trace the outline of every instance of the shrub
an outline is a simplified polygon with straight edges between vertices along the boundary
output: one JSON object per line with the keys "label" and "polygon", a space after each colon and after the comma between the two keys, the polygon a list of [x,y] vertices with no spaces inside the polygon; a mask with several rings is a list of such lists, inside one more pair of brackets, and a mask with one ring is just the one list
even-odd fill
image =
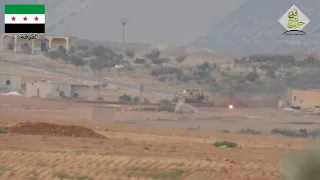
{"label": "shrub", "polygon": [[211,64],[207,63],[209,62],[206,62],[202,63],[202,64],[198,66],[198,70],[199,69],[203,71],[212,70],[212,68]]}
{"label": "shrub", "polygon": [[145,64],[146,62],[146,60],[141,58],[136,58],[135,63],[138,64]]}
{"label": "shrub", "polygon": [[286,137],[296,137],[305,138],[310,137],[315,138],[320,136],[320,129],[311,131],[310,132],[306,129],[293,130],[289,129],[282,129],[276,128],[270,131],[274,135],[280,135]]}
{"label": "shrub", "polygon": [[151,102],[146,98],[144,98],[143,103],[147,104]]}
{"label": "shrub", "polygon": [[118,70],[123,71],[129,72],[130,71],[135,71],[135,68],[131,66],[125,66],[125,67]]}
{"label": "shrub", "polygon": [[129,95],[123,94],[125,95],[120,96],[119,99],[120,102],[131,102],[132,101],[132,97]]}
{"label": "shrub", "polygon": [[314,137],[312,138],[319,137],[320,135],[320,130],[318,129],[319,130],[314,130],[309,133],[309,136]]}
{"label": "shrub", "polygon": [[190,82],[193,78],[192,77],[187,75],[183,73],[181,73],[177,75],[177,79],[182,82],[186,83]]}
{"label": "shrub", "polygon": [[156,68],[152,69],[151,74],[152,76],[156,76],[170,74],[178,74],[182,73],[182,70],[175,67],[159,67],[161,68]]}
{"label": "shrub", "polygon": [[160,104],[158,108],[156,109],[159,111],[163,111],[174,112],[175,108],[173,104],[171,103],[172,102],[166,99],[163,99],[159,101],[159,105]]}
{"label": "shrub", "polygon": [[230,133],[230,130],[225,129],[220,132],[224,133]]}
{"label": "shrub", "polygon": [[134,58],[135,56],[135,51],[133,50],[127,50],[125,53],[127,57]]}
{"label": "shrub", "polygon": [[295,130],[288,129],[284,129],[274,128],[276,129],[272,129],[271,132],[274,135],[279,135],[287,137],[308,137],[309,135],[306,129],[301,129],[297,131]]}
{"label": "shrub", "polygon": [[69,51],[69,54],[76,54],[77,52],[76,53],[76,48],[73,46],[72,45]]}
{"label": "shrub", "polygon": [[256,72],[251,72],[247,74],[246,74],[244,78],[245,78],[246,81],[252,82],[256,81],[260,79],[260,75]]}
{"label": "shrub", "polygon": [[186,56],[178,56],[177,58],[176,56],[176,60],[178,63],[182,63],[186,58]]}
{"label": "shrub", "polygon": [[51,52],[46,52],[44,55],[49,58],[53,60],[57,60],[57,59],[61,58],[61,53],[57,51],[49,51]]}
{"label": "shrub", "polygon": [[237,132],[243,134],[250,134],[259,135],[263,134],[259,131],[249,128],[247,129],[242,129],[239,131]]}
{"label": "shrub", "polygon": [[66,54],[67,50],[66,52],[66,48],[61,45],[58,47],[58,51],[63,54]]}
{"label": "shrub", "polygon": [[131,99],[132,102],[136,102],[136,103],[140,101],[139,99],[140,98],[136,96],[132,98]]}
{"label": "shrub", "polygon": [[175,111],[175,107],[171,104],[164,104],[160,105],[157,109],[157,111],[161,111],[174,112]]}
{"label": "shrub", "polygon": [[162,104],[166,104],[164,105],[171,104],[171,101],[170,101],[166,99],[162,99],[157,103]]}
{"label": "shrub", "polygon": [[158,65],[159,65],[170,62],[170,59],[168,58],[160,58],[152,60],[152,63]]}
{"label": "shrub", "polygon": [[77,66],[75,67],[84,66],[86,64],[84,60],[84,59],[74,55],[70,55],[66,58],[70,60],[72,65]]}
{"label": "shrub", "polygon": [[232,148],[236,148],[237,147],[237,143],[230,141],[216,141],[213,145],[213,146],[218,147],[227,146],[225,147]]}
{"label": "shrub", "polygon": [[94,87],[93,85],[94,89],[106,88],[108,85],[108,83],[103,83],[99,84],[95,84]]}
{"label": "shrub", "polygon": [[8,134],[8,129],[2,128],[0,128],[0,134]]}
{"label": "shrub", "polygon": [[161,82],[165,82],[166,80],[167,79],[163,76],[159,78],[160,83]]}
{"label": "shrub", "polygon": [[119,101],[122,102],[132,102],[136,103],[139,102],[139,98],[140,97],[136,96],[135,97],[125,94],[121,96],[119,96]]}
{"label": "shrub", "polygon": [[195,81],[199,84],[209,84],[214,83],[216,82],[215,78],[213,78],[209,72],[205,71],[195,71],[194,73],[193,71],[192,78],[192,79],[197,80]]}

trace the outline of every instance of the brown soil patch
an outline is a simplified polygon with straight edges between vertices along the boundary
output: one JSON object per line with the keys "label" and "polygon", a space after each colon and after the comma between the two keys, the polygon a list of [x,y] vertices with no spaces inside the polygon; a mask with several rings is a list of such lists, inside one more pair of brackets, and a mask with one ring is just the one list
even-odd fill
{"label": "brown soil patch", "polygon": [[39,135],[60,136],[66,136],[77,137],[98,138],[105,138],[105,137],[99,134],[88,128],[83,127],[79,126],[69,125],[60,125],[47,123],[35,122],[23,122],[15,125],[9,128],[9,133],[13,133],[31,135]]}

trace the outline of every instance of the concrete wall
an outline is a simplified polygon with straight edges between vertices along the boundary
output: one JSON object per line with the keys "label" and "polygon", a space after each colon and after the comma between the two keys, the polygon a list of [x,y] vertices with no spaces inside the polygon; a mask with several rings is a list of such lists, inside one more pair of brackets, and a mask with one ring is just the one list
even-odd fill
{"label": "concrete wall", "polygon": [[287,93],[287,97],[285,98],[289,101],[290,105],[300,106],[302,109],[309,108],[313,108],[316,106],[320,106],[320,90],[289,90]]}
{"label": "concrete wall", "polygon": [[22,82],[22,77],[20,75],[8,74],[0,74],[0,91],[17,91],[21,90]]}
{"label": "concrete wall", "polygon": [[54,91],[53,93],[54,85],[55,84],[43,83],[27,83],[26,86],[26,96],[29,97],[35,97],[48,98],[54,96]]}
{"label": "concrete wall", "polygon": [[71,97],[77,99],[79,99],[88,100],[89,92],[89,88],[88,86],[78,85],[71,85]]}
{"label": "concrete wall", "polygon": [[55,94],[56,96],[60,96],[61,94],[62,92],[63,94],[63,95],[67,97],[71,97],[71,85],[69,84],[56,84]]}
{"label": "concrete wall", "polygon": [[26,88],[26,96],[31,97],[51,98],[60,97],[60,96],[62,92],[64,96],[69,97],[71,96],[71,85],[69,84],[58,84],[43,82],[36,82],[34,83],[27,83]]}
{"label": "concrete wall", "polygon": [[97,122],[102,123],[111,122],[115,120],[115,116],[117,112],[117,109],[113,108],[106,107],[100,106],[94,106],[89,108],[87,114],[88,112],[88,120],[96,121]]}

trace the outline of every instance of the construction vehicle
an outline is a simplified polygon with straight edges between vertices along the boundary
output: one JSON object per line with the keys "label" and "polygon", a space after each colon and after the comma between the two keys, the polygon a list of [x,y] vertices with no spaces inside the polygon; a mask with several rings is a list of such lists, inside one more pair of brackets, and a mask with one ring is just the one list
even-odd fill
{"label": "construction vehicle", "polygon": [[172,101],[175,103],[181,101],[179,102],[190,103],[203,103],[208,102],[208,97],[204,95],[204,91],[203,90],[195,89],[186,89],[181,93],[176,93],[174,99]]}

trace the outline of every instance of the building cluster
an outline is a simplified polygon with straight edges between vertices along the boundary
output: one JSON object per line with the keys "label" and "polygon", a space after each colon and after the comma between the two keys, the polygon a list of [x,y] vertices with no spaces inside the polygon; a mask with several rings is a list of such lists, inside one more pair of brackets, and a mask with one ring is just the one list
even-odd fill
{"label": "building cluster", "polygon": [[59,83],[55,83],[50,81],[44,80],[36,81],[32,82],[28,82],[25,84],[22,83],[22,76],[15,74],[0,74],[0,92],[13,92],[11,91],[23,92],[24,95],[28,97],[49,98],[53,99],[57,98],[70,99],[75,99],[88,100],[89,86],[81,84]]}
{"label": "building cluster", "polygon": [[[55,83],[50,81],[44,80],[22,83],[22,76],[17,74],[0,74],[0,93],[17,91],[23,94],[28,97],[48,98],[55,99],[60,98],[67,99],[75,99],[88,100],[90,86],[82,84],[60,83]],[[285,93],[284,100],[288,106],[293,107],[300,109],[316,108],[320,108],[320,89],[290,89]]]}

